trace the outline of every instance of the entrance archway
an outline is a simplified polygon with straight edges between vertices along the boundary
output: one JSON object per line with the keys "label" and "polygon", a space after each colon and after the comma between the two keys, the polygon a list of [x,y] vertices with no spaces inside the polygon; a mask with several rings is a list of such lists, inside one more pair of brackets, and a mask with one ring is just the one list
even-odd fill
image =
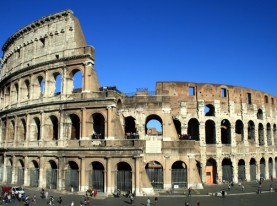
{"label": "entrance archway", "polygon": [[147,163],[146,167],[145,167],[148,177],[151,182],[153,189],[163,189],[164,182],[163,179],[163,168],[161,164],[159,162],[155,161],[150,161],[152,162]]}
{"label": "entrance archway", "polygon": [[174,162],[171,168],[171,173],[172,179],[171,177],[172,188],[186,188],[187,186],[187,167],[185,163],[181,161],[178,161]]}
{"label": "entrance archway", "polygon": [[97,161],[98,162],[94,162],[90,165],[92,166],[91,169],[90,174],[89,185],[94,189],[100,192],[104,192],[104,167],[101,163]]}
{"label": "entrance archway", "polygon": [[69,161],[66,169],[65,170],[65,189],[68,191],[79,191],[79,168],[76,162],[72,161]]}
{"label": "entrance archway", "polygon": [[117,178],[116,176],[117,184],[117,189],[121,190],[126,192],[130,190],[132,191],[132,171],[131,167],[128,163],[124,162],[121,162],[117,164]]}

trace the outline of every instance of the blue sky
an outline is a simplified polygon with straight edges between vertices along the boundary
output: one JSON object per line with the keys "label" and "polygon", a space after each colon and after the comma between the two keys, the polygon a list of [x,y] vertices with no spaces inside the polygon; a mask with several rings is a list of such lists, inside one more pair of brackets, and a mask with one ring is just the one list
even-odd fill
{"label": "blue sky", "polygon": [[10,36],[24,26],[44,16],[70,8],[79,19],[88,44],[94,46],[96,50],[96,57],[95,66],[101,86],[116,86],[121,91],[127,93],[135,92],[139,88],[146,88],[150,91],[154,91],[156,81],[186,81],[190,82],[223,84],[246,87],[263,91],[277,96],[277,82],[276,78],[277,58],[277,0],[271,0],[166,0],[50,0],[44,1],[32,0],[1,1],[0,14],[1,29],[0,38],[1,47]]}

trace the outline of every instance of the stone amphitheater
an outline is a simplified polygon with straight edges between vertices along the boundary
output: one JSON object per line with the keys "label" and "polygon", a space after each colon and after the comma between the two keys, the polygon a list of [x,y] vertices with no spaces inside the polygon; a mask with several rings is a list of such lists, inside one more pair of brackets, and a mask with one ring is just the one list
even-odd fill
{"label": "stone amphitheater", "polygon": [[[276,120],[276,97],[264,92],[238,86],[185,82],[156,82],[155,92],[150,92],[146,89],[139,89],[131,96],[120,91],[114,86],[101,86],[94,68],[94,48],[87,45],[79,22],[71,10],[66,10],[43,17],[33,22],[14,33],[4,44],[2,48],[0,90],[0,152],[1,156],[0,167],[0,181],[4,184],[12,184],[66,191],[83,192],[89,188],[93,188],[108,195],[117,190],[124,191],[133,191],[137,195],[148,195],[167,191],[184,190],[189,187],[201,189],[208,184],[220,184],[227,182],[255,181],[261,178],[276,178],[277,158],[275,150],[277,143]],[[150,122],[157,122],[157,127],[150,126]]]}

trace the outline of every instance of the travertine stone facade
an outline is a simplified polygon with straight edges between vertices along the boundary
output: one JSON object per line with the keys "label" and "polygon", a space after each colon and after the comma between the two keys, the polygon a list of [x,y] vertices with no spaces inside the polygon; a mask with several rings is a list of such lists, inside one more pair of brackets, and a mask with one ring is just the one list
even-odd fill
{"label": "travertine stone facade", "polygon": [[[116,87],[100,86],[94,66],[94,48],[87,45],[78,20],[69,9],[61,12],[44,17],[22,28],[9,38],[2,48],[4,55],[1,62],[0,101],[0,131],[0,150],[2,158],[0,170],[0,180],[6,184],[16,184],[53,189],[82,192],[92,187],[103,193],[111,194],[117,189],[124,191],[133,190],[137,195],[152,194],[166,190],[183,190],[188,187],[202,188],[204,184],[220,184],[225,181],[253,181],[260,178],[276,178],[277,160],[275,149],[277,141],[276,119],[276,97],[263,92],[237,86],[183,82],[157,82],[155,95],[146,90],[139,90],[133,95],[127,95],[117,90]],[[152,122],[156,122],[157,127],[150,126]]]}

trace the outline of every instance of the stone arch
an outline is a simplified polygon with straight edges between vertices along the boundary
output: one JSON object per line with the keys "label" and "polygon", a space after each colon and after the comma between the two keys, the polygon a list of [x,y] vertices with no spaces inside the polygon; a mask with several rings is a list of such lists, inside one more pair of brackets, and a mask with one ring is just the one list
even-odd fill
{"label": "stone arch", "polygon": [[271,128],[271,124],[269,123],[267,123],[266,128],[267,143],[270,147],[272,145],[272,141]]}
{"label": "stone arch", "polygon": [[123,106],[121,99],[118,99],[116,107],[117,107],[117,110],[121,110]]}
{"label": "stone arch", "polygon": [[38,76],[34,78],[33,83],[33,89],[32,93],[33,95],[33,99],[37,99],[43,97],[45,88],[45,85],[44,76],[42,76],[41,74],[39,75]]}
{"label": "stone arch", "polygon": [[[277,128],[275,123],[273,126],[273,136],[274,144],[277,145]],[[277,174],[277,173],[276,172],[276,174]]]}
{"label": "stone arch", "polygon": [[38,117],[34,117],[32,120],[30,127],[30,140],[32,141],[36,141],[41,139],[41,123],[39,118]]}
{"label": "stone arch", "polygon": [[260,146],[264,146],[265,142],[264,137],[264,127],[262,123],[259,123],[258,127],[258,131],[259,143]]}
{"label": "stone arch", "polygon": [[222,161],[222,181],[225,181],[223,180],[231,182],[233,181],[233,168],[231,159],[227,158],[224,158]]}
{"label": "stone arch", "polygon": [[263,113],[262,109],[258,109],[257,114],[257,119],[262,120],[263,120]]}
{"label": "stone arch", "polygon": [[242,159],[241,158],[238,162],[238,181],[241,182],[245,181],[246,179],[245,165],[245,161]]}
{"label": "stone arch", "polygon": [[129,116],[124,118],[125,124],[125,135],[127,139],[139,139],[139,134],[138,136],[136,125],[135,118],[131,116]]}
{"label": "stone arch", "polygon": [[12,183],[13,169],[12,171],[13,166],[13,162],[10,158],[7,162],[6,170],[7,174],[7,184],[11,184]]}
{"label": "stone arch", "polygon": [[73,140],[79,140],[80,138],[80,119],[78,115],[74,114],[70,114],[69,117],[71,121],[70,135],[70,139]]}
{"label": "stone arch", "polygon": [[24,169],[25,171],[24,165],[24,161],[21,159],[19,159],[17,163],[17,184],[20,185],[24,185]]}
{"label": "stone arch", "polygon": [[104,116],[100,113],[95,113],[92,115],[93,129],[93,133],[92,138],[95,139],[104,139],[105,137],[105,120]]}
{"label": "stone arch", "polygon": [[198,141],[200,140],[199,135],[199,121],[195,118],[191,118],[188,123],[187,133],[190,138],[191,136],[191,139]]}
{"label": "stone arch", "polygon": [[29,185],[32,187],[38,187],[39,185],[39,165],[37,161],[36,160],[32,160],[30,163],[29,167],[30,181]]}
{"label": "stone arch", "polygon": [[266,162],[264,158],[262,157],[260,160],[260,178],[265,178],[265,172]]}
{"label": "stone arch", "polygon": [[10,86],[7,86],[5,89],[4,102],[5,100],[5,106],[9,106],[10,104],[11,97],[10,94],[11,96],[10,91]]}
{"label": "stone arch", "polygon": [[164,181],[163,167],[161,163],[157,161],[151,161],[146,164],[145,169],[150,182],[151,182],[153,188],[156,189],[163,189]]}
{"label": "stone arch", "polygon": [[215,123],[213,120],[207,120],[205,124],[205,136],[206,144],[216,144],[216,138]]}
{"label": "stone arch", "polygon": [[15,121],[14,120],[10,120],[9,122],[8,133],[7,140],[10,142],[14,141],[15,135]]}
{"label": "stone arch", "polygon": [[7,138],[6,134],[7,128],[7,123],[6,119],[4,120],[2,120],[2,125],[1,123],[2,128],[1,132],[2,130],[2,141],[5,142]]}
{"label": "stone arch", "polygon": [[205,116],[215,116],[215,109],[214,105],[210,104],[207,104],[206,106],[205,104],[204,111]]}
{"label": "stone arch", "polygon": [[224,144],[231,144],[231,125],[229,121],[230,120],[224,119],[221,122],[221,143]]}
{"label": "stone arch", "polygon": [[[147,116],[145,123],[145,134],[153,136],[152,135],[162,136],[163,134],[163,122],[160,116],[159,116],[155,114],[150,114],[152,115]],[[162,131],[159,131],[160,130]]]}
{"label": "stone arch", "polygon": [[217,183],[217,163],[215,159],[211,158],[209,158],[206,163],[205,171],[206,173],[206,184],[213,184]]}
{"label": "stone arch", "polygon": [[15,84],[14,82],[11,93],[12,101],[11,99],[12,104],[14,104],[18,102],[19,92],[19,87],[17,81]]}
{"label": "stone arch", "polygon": [[256,160],[253,158],[251,158],[249,163],[250,165],[250,180],[252,181],[256,180],[257,168],[256,164]]}
{"label": "stone arch", "polygon": [[244,138],[244,126],[242,121],[241,120],[237,120],[235,126],[235,135],[236,135],[235,137],[237,142],[243,142]]}
{"label": "stone arch", "polygon": [[67,78],[67,83],[66,81],[67,86],[67,88],[66,86],[68,92],[71,93],[78,93],[82,92],[83,82],[82,71],[80,69],[76,68],[74,69],[68,74],[69,76],[69,78]]}
{"label": "stone arch", "polygon": [[178,135],[179,139],[181,139],[182,134],[183,136],[182,132],[181,123],[179,119],[175,118],[173,118],[173,121],[175,129]]}
{"label": "stone arch", "polygon": [[47,88],[49,96],[59,95],[61,93],[62,87],[62,76],[60,72],[59,71],[55,71],[51,74],[49,74],[49,78],[47,84]]}
{"label": "stone arch", "polygon": [[248,123],[248,140],[252,142],[255,142],[255,125],[253,121],[251,119]]}
{"label": "stone arch", "polygon": [[89,184],[90,188],[94,188],[93,189],[98,191],[99,192],[104,192],[105,173],[105,169],[102,163],[98,161],[95,161],[91,163],[91,170],[89,172]]}
{"label": "stone arch", "polygon": [[20,97],[21,101],[25,101],[29,100],[30,96],[30,83],[29,79],[25,79],[22,83],[20,91]]}
{"label": "stone arch", "polygon": [[24,118],[21,118],[19,122],[19,127],[17,129],[17,140],[20,142],[24,142],[26,139],[26,132],[27,132],[26,128],[27,128],[26,126],[26,122]]}
{"label": "stone arch", "polygon": [[48,123],[49,123],[47,135],[48,133],[48,135],[51,139],[52,140],[58,140],[59,138],[59,123],[58,118],[54,115],[50,115],[49,118]]}
{"label": "stone arch", "polygon": [[50,159],[48,162],[48,164],[46,166],[46,188],[51,189],[57,189],[58,177],[58,167],[57,163],[53,160]]}
{"label": "stone arch", "polygon": [[172,188],[186,188],[188,186],[187,173],[187,165],[182,161],[177,161],[173,163],[171,167],[171,180]]}
{"label": "stone arch", "polygon": [[273,177],[273,159],[270,157],[269,156],[268,163],[268,175],[270,176],[268,176],[271,180]]}
{"label": "stone arch", "polygon": [[132,169],[130,165],[126,162],[119,162],[117,165],[117,169],[116,184],[116,188],[120,190],[120,191],[124,191],[126,192],[131,190],[132,192]]}
{"label": "stone arch", "polygon": [[78,164],[74,161],[68,161],[65,168],[65,190],[70,191],[79,191],[79,181],[80,183],[79,176],[79,168]]}

